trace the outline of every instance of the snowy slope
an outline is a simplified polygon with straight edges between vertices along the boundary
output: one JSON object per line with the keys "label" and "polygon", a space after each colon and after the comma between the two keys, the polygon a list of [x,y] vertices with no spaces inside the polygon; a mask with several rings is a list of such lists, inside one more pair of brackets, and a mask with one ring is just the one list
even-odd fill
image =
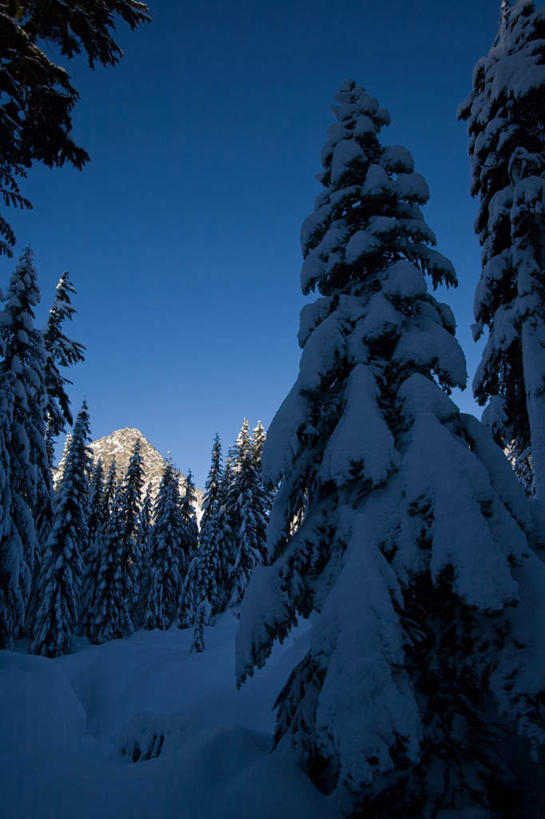
{"label": "snowy slope", "polygon": [[[2,819],[152,819],[278,819],[333,819],[339,815],[333,804],[318,793],[291,757],[269,753],[273,726],[272,702],[292,667],[307,649],[307,629],[301,626],[283,647],[277,648],[267,667],[238,692],[234,685],[234,642],[237,620],[229,613],[205,633],[207,648],[203,654],[190,654],[192,630],[138,632],[129,639],[113,641],[102,646],[90,646],[82,641],[78,652],[55,660],[13,652],[0,652],[0,782]],[[161,746],[159,757],[133,763],[132,756]]]}

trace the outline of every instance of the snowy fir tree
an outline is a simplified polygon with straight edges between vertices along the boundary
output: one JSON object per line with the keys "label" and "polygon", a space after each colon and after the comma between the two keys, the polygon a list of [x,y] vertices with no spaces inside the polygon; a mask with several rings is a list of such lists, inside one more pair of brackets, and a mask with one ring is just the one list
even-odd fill
{"label": "snowy fir tree", "polygon": [[262,455],[266,437],[266,431],[261,421],[258,422],[252,433],[253,443],[253,455],[254,463],[257,469],[261,468]]}
{"label": "snowy fir tree", "polygon": [[188,468],[179,505],[179,513],[182,550],[185,556],[185,567],[182,579],[177,607],[178,611],[177,624],[180,628],[186,628],[194,623],[195,615],[199,601],[200,576],[198,555],[199,545],[199,532],[195,509],[195,486],[191,470]]}
{"label": "snowy fir tree", "polygon": [[178,596],[176,623],[179,629],[184,629],[189,628],[195,625],[197,612],[202,599],[202,593],[203,581],[201,571],[201,565],[198,554],[189,557],[186,563],[186,568],[181,580],[179,598]]}
{"label": "snowy fir tree", "polygon": [[104,476],[102,460],[99,458],[96,464],[92,467],[89,488],[87,527],[87,535],[85,544],[82,550],[82,556],[84,571],[81,599],[81,613],[84,620],[86,618],[92,598],[97,576],[99,553],[107,519],[105,515],[104,502]]}
{"label": "snowy fir tree", "polygon": [[229,504],[231,487],[234,479],[234,473],[232,463],[234,452],[230,453],[225,461],[219,486],[217,505],[217,510],[213,525],[214,531],[209,538],[213,539],[215,555],[220,564],[218,571],[220,580],[217,585],[218,595],[214,608],[215,613],[225,612],[230,600],[230,577],[233,563],[234,549],[235,523],[232,510]]}
{"label": "snowy fir tree", "polygon": [[211,464],[206,483],[202,506],[202,512],[199,541],[197,576],[195,580],[195,596],[198,607],[202,601],[206,600],[210,605],[210,613],[216,613],[221,610],[224,597],[224,591],[227,581],[222,553],[226,545],[221,535],[221,529],[218,518],[221,502],[222,462],[221,455],[221,443],[217,434],[213,442]]}
{"label": "snowy fir tree", "polygon": [[184,483],[184,488],[181,494],[179,507],[182,526],[185,531],[184,535],[185,539],[185,549],[187,553],[193,555],[198,548],[199,530],[196,517],[195,506],[196,496],[195,489],[195,485],[191,469],[188,468]]}
{"label": "snowy fir tree", "polygon": [[211,464],[206,483],[203,500],[198,552],[190,565],[184,584],[179,616],[179,626],[186,627],[194,624],[195,628],[192,650],[200,652],[204,651],[204,628],[215,614],[223,610],[227,580],[222,553],[226,545],[221,535],[218,516],[221,503],[222,463],[220,438],[216,433],[212,449]]}
{"label": "snowy fir tree", "polygon": [[435,240],[418,207],[428,200],[428,189],[406,148],[381,146],[378,132],[390,121],[387,111],[352,81],[341,85],[322,158],[324,188],[302,230],[304,294],[317,289],[321,296],[302,310],[299,337],[302,353],[299,377],[270,425],[262,466],[278,488],[268,530],[269,566],[256,568],[244,600],[237,642],[237,672],[239,684],[265,662],[275,640],[285,638],[300,617],[313,615],[309,651],[295,667],[277,699],[276,744],[293,746],[316,784],[336,801],[343,815],[430,819],[444,810],[483,810],[488,818],[533,815],[521,801],[515,809],[511,801],[516,783],[509,756],[515,731],[522,737],[526,765],[531,768],[529,749],[545,742],[543,716],[545,657],[542,649],[545,568],[528,546],[528,503],[506,459],[483,426],[471,416],[461,414],[447,394],[466,380],[465,363],[450,309],[428,294],[425,273],[434,285],[456,283],[451,263],[431,247]]}
{"label": "snowy fir tree", "polygon": [[138,567],[138,597],[135,616],[137,625],[142,623],[149,593],[150,583],[151,540],[153,507],[152,485],[149,481],[140,510],[138,521],[136,540],[136,559]]}
{"label": "snowy fir tree", "polygon": [[25,588],[28,576],[28,568],[24,562],[23,544],[15,526],[15,522],[12,516],[13,502],[10,483],[10,469],[9,446],[12,426],[13,396],[10,386],[3,379],[0,391],[0,569],[0,648],[11,648],[15,637],[24,620],[26,601]]}
{"label": "snowy fir tree", "polygon": [[476,229],[482,248],[482,272],[475,296],[475,339],[487,334],[487,342],[473,384],[476,400],[483,405],[488,402],[483,419],[525,473],[530,463],[533,470],[533,490],[539,499],[545,500],[545,295],[542,282],[545,265],[545,134],[543,126],[543,99],[545,95],[545,9],[536,10],[531,0],[519,0],[512,5],[503,2],[499,33],[488,55],[477,63],[474,72],[472,93],[459,109],[459,117],[467,121],[472,172],[472,194],[480,199]]}
{"label": "snowy fir tree", "polygon": [[59,486],[62,479],[62,476],[71,441],[71,433],[68,433],[66,437],[60,461],[57,468],[54,473],[53,478],[53,485],[55,492]]}
{"label": "snowy fir tree", "polygon": [[69,398],[66,392],[66,386],[72,382],[59,369],[84,361],[84,349],[83,345],[68,338],[62,331],[64,321],[72,319],[75,310],[70,299],[76,292],[72,284],[68,273],[64,273],[57,284],[54,302],[49,312],[47,324],[44,334],[44,342],[46,351],[45,368],[45,381],[47,397],[46,417],[47,421],[46,434],[46,443],[51,469],[53,465],[55,439],[65,430],[65,424],[73,425]]}
{"label": "snowy fir tree", "polygon": [[137,605],[140,566],[138,560],[137,543],[142,491],[144,476],[140,441],[136,440],[134,447],[120,491],[120,500],[123,523],[122,529],[118,533],[118,547],[121,551],[121,557],[125,570],[123,574],[124,594],[127,600],[131,601],[133,611]]}
{"label": "snowy fir tree", "polygon": [[226,499],[231,526],[231,536],[229,552],[229,575],[228,582],[229,604],[235,606],[240,604],[254,568],[265,560],[265,540],[267,516],[267,497],[264,491],[259,468],[256,464],[252,439],[250,435],[248,421],[244,419],[241,430],[237,439],[235,460],[233,468],[233,478],[228,491]]}
{"label": "snowy fir tree", "polygon": [[211,463],[205,486],[202,504],[202,514],[200,528],[201,544],[210,520],[212,520],[216,514],[220,493],[220,489],[222,474],[222,455],[220,437],[216,434],[213,444],[211,458]]}
{"label": "snowy fir tree", "polygon": [[[101,530],[97,534],[92,552],[88,557],[84,569],[85,574],[82,607],[81,629],[83,633],[96,642],[103,642],[109,639],[106,620],[110,605],[115,607],[115,598],[119,591],[118,578],[122,571],[122,564],[118,548],[118,533],[121,529],[119,502],[119,489],[116,462],[113,458],[102,491],[100,517],[102,521]],[[123,628],[129,619],[127,613],[122,609],[119,630]],[[131,625],[128,633],[133,630]]]}
{"label": "snowy fir tree", "polygon": [[134,630],[133,610],[134,606],[133,587],[133,573],[127,562],[126,544],[120,536],[125,529],[126,523],[124,485],[120,483],[116,488],[101,544],[97,551],[96,577],[83,627],[84,632],[91,641],[100,644],[109,640],[129,636]]}
{"label": "snowy fir tree", "polygon": [[183,581],[189,562],[189,555],[185,548],[186,528],[181,524],[180,503],[177,479],[170,459],[165,466],[154,510],[154,523],[151,535],[150,554],[150,584],[143,624],[146,629],[160,628],[165,629],[169,628],[177,618],[179,602]]}
{"label": "snowy fir tree", "polygon": [[87,541],[85,553],[92,551],[93,545],[100,536],[106,520],[104,512],[104,493],[105,489],[104,482],[104,474],[102,460],[100,457],[97,462],[92,466],[89,484],[88,518],[87,521]]}
{"label": "snowy fir tree", "polygon": [[52,488],[45,442],[45,416],[46,394],[44,381],[45,353],[42,334],[34,325],[34,310],[39,302],[39,290],[31,250],[26,248],[10,280],[0,328],[0,346],[1,350],[0,375],[2,398],[0,424],[5,458],[2,466],[7,470],[3,482],[4,495],[1,500],[3,520],[0,548],[0,575],[3,587],[0,638],[2,645],[10,645],[14,636],[21,632],[32,583],[39,568],[40,549],[39,534],[45,532],[51,520]]}
{"label": "snowy fir tree", "polygon": [[103,535],[97,540],[93,558],[90,563],[86,595],[87,610],[83,622],[83,630],[92,641],[98,643],[131,634],[135,629],[138,617],[139,597],[138,534],[143,476],[143,466],[139,440],[134,447],[123,481],[118,484],[115,460],[111,465],[102,496]]}
{"label": "snowy fir tree", "polygon": [[70,652],[73,632],[79,620],[80,595],[83,576],[83,564],[81,555],[87,544],[87,521],[91,460],[89,446],[89,418],[85,402],[75,422],[61,483],[56,496],[54,524],[49,537],[42,564],[37,597],[39,603],[33,625],[32,652],[50,657],[57,657]]}
{"label": "snowy fir tree", "polygon": [[105,483],[103,498],[103,515],[105,520],[107,521],[112,511],[114,498],[117,490],[118,484],[117,467],[115,459],[113,459],[109,468]]}
{"label": "snowy fir tree", "polygon": [[266,431],[261,421],[258,422],[252,433],[253,441],[253,456],[255,468],[261,484],[261,490],[264,494],[267,522],[274,495],[273,487],[267,486],[263,476],[262,467],[262,456],[266,438]]}

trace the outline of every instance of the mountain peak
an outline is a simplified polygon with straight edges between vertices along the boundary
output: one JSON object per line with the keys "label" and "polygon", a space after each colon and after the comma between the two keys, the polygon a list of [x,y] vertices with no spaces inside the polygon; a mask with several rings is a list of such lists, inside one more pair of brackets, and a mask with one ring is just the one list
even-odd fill
{"label": "mountain peak", "polygon": [[[140,440],[140,452],[143,461],[144,483],[144,492],[149,482],[152,486],[152,496],[156,496],[167,459],[150,443],[138,428],[125,427],[114,431],[108,435],[93,441],[90,445],[94,464],[101,458],[105,475],[115,459],[118,479],[122,478],[126,472],[136,442]],[[181,490],[185,483],[185,478],[181,472],[175,470],[179,480]],[[202,490],[196,489],[198,509],[202,499]]]}

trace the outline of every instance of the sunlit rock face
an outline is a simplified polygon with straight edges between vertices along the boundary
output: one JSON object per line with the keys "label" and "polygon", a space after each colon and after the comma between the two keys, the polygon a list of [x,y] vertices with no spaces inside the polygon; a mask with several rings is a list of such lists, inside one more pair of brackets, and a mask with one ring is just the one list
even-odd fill
{"label": "sunlit rock face", "polygon": [[[153,498],[157,494],[166,459],[144,436],[141,431],[135,428],[123,428],[114,431],[109,435],[96,440],[90,444],[94,463],[102,459],[104,474],[107,474],[113,460],[115,459],[118,478],[122,478],[127,469],[131,455],[137,441],[140,441],[140,452],[143,460],[144,480],[144,490],[151,482]],[[200,519],[203,490],[196,488],[196,510],[198,518]],[[178,471],[180,490],[184,489],[185,479],[182,473]],[[62,461],[56,472],[55,480],[56,484],[62,474]]]}

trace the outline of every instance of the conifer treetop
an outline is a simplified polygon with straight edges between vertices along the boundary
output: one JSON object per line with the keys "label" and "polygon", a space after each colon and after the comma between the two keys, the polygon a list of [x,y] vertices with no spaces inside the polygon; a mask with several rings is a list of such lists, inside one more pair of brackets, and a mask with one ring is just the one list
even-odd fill
{"label": "conifer treetop", "polygon": [[376,270],[399,260],[406,260],[431,276],[433,284],[456,285],[456,278],[453,266],[446,258],[430,248],[436,243],[434,234],[424,222],[419,206],[428,201],[429,191],[424,178],[414,171],[414,161],[409,151],[398,146],[383,148],[377,139],[381,129],[390,122],[389,114],[378,102],[352,81],[345,81],[336,96],[337,105],[331,109],[337,121],[329,127],[327,141],[322,151],[323,171],[317,176],[326,190],[316,198],[314,211],[304,222],[300,233],[304,260],[301,277],[303,293],[308,293],[316,289],[325,296],[337,291],[349,292]]}

